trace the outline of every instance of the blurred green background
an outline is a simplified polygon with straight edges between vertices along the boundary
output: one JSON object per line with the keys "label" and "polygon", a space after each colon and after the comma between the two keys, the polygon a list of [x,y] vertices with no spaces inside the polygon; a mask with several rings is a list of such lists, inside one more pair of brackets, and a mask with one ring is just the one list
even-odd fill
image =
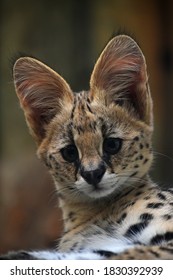
{"label": "blurred green background", "polygon": [[62,227],[61,211],[56,207],[56,197],[51,179],[42,164],[37,160],[35,155],[36,147],[29,133],[13,87],[10,63],[19,51],[38,58],[60,73],[69,83],[74,91],[89,88],[89,78],[96,60],[99,54],[113,33],[120,29],[132,33],[139,43],[146,57],[154,105],[155,123],[155,133],[153,138],[155,155],[152,174],[155,180],[163,185],[173,183],[173,42],[173,1],[161,1],[152,0],[148,1],[130,0],[86,0],[82,1],[72,0],[32,0],[28,1],[16,0],[0,0],[0,52],[1,56],[0,65],[0,108],[1,158],[0,162],[1,172],[0,197],[0,253],[15,249],[52,247],[60,234]]}

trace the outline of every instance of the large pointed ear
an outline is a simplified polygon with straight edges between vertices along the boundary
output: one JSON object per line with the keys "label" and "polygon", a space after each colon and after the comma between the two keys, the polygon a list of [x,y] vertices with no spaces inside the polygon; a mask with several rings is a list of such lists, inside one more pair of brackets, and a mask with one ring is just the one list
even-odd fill
{"label": "large pointed ear", "polygon": [[64,105],[67,106],[67,104],[73,102],[73,95],[71,90],[69,86],[62,77],[55,72],[47,66],[35,59],[27,57],[23,57],[18,59],[14,65],[14,81],[16,92],[20,101],[21,107],[23,108],[28,125],[32,134],[36,140],[37,143],[39,144],[45,135],[45,129],[46,125],[50,122],[57,113],[60,112]]}
{"label": "large pointed ear", "polygon": [[125,108],[127,110],[133,112],[136,117],[148,124],[152,126],[152,102],[148,83],[148,79],[145,60],[144,56],[142,52],[137,44],[133,39],[128,36],[124,35],[120,35],[115,37],[110,41],[101,54],[94,68],[93,72],[91,76],[90,85],[90,97],[92,101],[94,99],[98,101],[101,100],[107,105],[114,103]]}

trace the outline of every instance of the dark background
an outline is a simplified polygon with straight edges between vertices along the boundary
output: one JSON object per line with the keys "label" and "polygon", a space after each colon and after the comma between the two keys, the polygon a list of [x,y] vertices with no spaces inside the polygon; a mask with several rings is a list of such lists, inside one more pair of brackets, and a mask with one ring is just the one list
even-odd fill
{"label": "dark background", "polygon": [[121,29],[132,33],[139,43],[146,57],[154,105],[155,123],[155,133],[153,138],[155,157],[152,174],[155,180],[163,185],[173,183],[173,46],[173,1],[166,0],[162,1],[116,0],[72,1],[34,0],[27,1],[19,0],[1,0],[0,5],[0,108],[1,157],[0,164],[1,169],[0,200],[0,253],[8,250],[24,248],[42,248],[54,246],[62,228],[62,222],[60,210],[56,206],[56,197],[51,179],[42,165],[35,157],[36,147],[27,129],[22,111],[20,110],[17,98],[15,94],[11,75],[10,62],[17,52],[24,52],[38,58],[60,73],[69,83],[74,91],[89,88],[89,78],[96,60],[99,54],[113,33]]}

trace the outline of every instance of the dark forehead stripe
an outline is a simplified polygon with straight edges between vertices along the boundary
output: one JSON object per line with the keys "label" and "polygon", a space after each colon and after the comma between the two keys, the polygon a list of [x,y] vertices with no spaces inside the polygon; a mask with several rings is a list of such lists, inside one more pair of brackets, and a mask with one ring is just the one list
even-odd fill
{"label": "dark forehead stripe", "polygon": [[88,111],[93,114],[92,109],[91,111],[90,101],[88,97],[88,93],[84,91],[78,93],[76,93],[74,97],[74,101],[72,110],[71,115],[71,120],[73,120],[75,114],[75,110],[78,109],[78,112],[82,111],[82,114],[86,114],[87,110]]}
{"label": "dark forehead stripe", "polygon": [[71,116],[70,117],[72,121],[74,117],[75,106],[76,108],[76,98],[74,98],[73,108],[72,109]]}
{"label": "dark forehead stripe", "polygon": [[84,133],[87,130],[91,131],[95,131],[96,127],[96,117],[91,108],[90,101],[88,97],[88,92],[82,91],[84,92],[82,92],[75,94],[75,96],[72,110],[71,115],[71,119],[70,119],[72,126],[72,128],[76,130],[78,134]]}

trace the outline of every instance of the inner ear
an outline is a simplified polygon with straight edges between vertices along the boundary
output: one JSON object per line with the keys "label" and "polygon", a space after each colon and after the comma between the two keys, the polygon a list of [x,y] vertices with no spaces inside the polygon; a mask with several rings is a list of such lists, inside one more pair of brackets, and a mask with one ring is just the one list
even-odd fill
{"label": "inner ear", "polygon": [[148,82],[148,79],[145,59],[143,54],[136,42],[128,36],[124,35],[120,35],[112,39],[105,48],[101,54],[95,65],[93,72],[91,76],[90,85],[90,96],[91,100],[99,100],[107,105],[114,103],[125,108],[128,111],[133,110],[136,115],[140,120],[145,121],[148,125],[152,122],[151,118],[152,110],[152,104]]}
{"label": "inner ear", "polygon": [[14,78],[14,82],[17,95],[20,101],[21,106],[24,111],[27,123],[30,129],[31,133],[39,144],[44,137],[45,133],[46,125],[49,124],[56,114],[60,113],[65,106],[68,107],[68,104],[72,104],[73,100],[73,95],[71,90],[69,86],[65,80],[58,74],[46,65],[35,59],[27,57],[24,57],[17,60],[14,66],[13,72]]}

